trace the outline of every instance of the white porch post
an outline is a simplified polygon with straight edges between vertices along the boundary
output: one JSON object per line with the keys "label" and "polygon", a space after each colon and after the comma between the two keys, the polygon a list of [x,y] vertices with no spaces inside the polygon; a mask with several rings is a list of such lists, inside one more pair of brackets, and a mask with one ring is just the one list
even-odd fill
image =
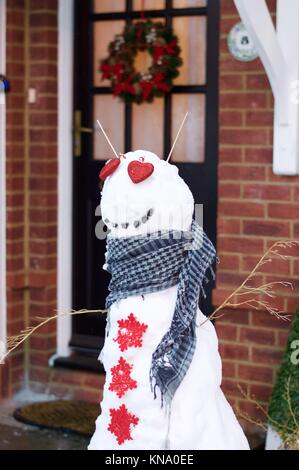
{"label": "white porch post", "polygon": [[288,104],[288,121],[286,126],[281,125],[279,121],[279,102],[277,99],[275,104],[274,125],[274,150],[273,169],[276,174],[292,175],[299,174],[299,2],[291,0],[277,0],[277,17],[276,24],[277,34],[280,46],[286,62],[286,95],[285,99]]}
{"label": "white porch post", "polygon": [[[0,343],[0,348],[3,352],[5,351],[6,337],[6,116],[5,95],[1,93],[0,96]],[[6,0],[0,0],[0,73],[5,75],[6,63]]]}
{"label": "white porch post", "polygon": [[273,170],[276,174],[287,175],[294,175],[299,174],[299,53],[299,3],[292,0],[277,0],[277,28],[275,29],[268,9],[265,0],[234,0],[242,20],[256,47],[269,79],[275,99],[274,125]]}
{"label": "white porch post", "polygon": [[[59,99],[58,110],[58,193],[58,297],[57,302],[58,308],[58,312],[67,312],[71,310],[72,306],[72,287],[71,283],[72,279],[72,161],[73,157],[72,140],[73,112],[73,53],[74,31],[74,0],[59,0],[59,43],[58,88]],[[70,352],[68,345],[71,335],[71,317],[59,317],[57,323],[57,356],[68,356]]]}

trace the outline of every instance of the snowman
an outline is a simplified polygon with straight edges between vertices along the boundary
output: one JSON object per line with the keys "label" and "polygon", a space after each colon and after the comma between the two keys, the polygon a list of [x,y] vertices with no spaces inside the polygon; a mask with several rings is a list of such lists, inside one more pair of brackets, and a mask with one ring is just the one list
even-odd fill
{"label": "snowman", "polygon": [[96,429],[89,445],[89,450],[139,450],[143,449],[160,450],[170,450],[249,449],[247,440],[234,414],[221,389],[221,361],[218,351],[218,342],[214,326],[198,308],[199,297],[204,294],[204,288],[216,257],[215,249],[198,223],[193,220],[194,202],[190,189],[179,175],[177,167],[145,150],[129,152],[107,162],[100,175],[104,182],[101,203],[102,218],[108,229],[106,260],[104,267],[111,275],[107,305],[108,310],[105,343],[99,358],[102,362],[106,372],[106,378],[101,405],[101,413],[96,422]]}

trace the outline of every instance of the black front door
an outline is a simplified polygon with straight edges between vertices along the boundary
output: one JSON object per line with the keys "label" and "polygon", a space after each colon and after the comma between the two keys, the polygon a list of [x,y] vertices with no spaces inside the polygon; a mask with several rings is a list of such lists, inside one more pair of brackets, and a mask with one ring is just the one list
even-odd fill
{"label": "black front door", "polygon": [[[75,55],[75,85],[74,108],[76,112],[76,127],[83,126],[82,133],[75,140],[74,160],[73,265],[73,309],[91,309],[104,308],[109,276],[101,269],[104,262],[105,241],[98,240],[95,235],[95,227],[98,220],[96,209],[100,202],[98,174],[106,159],[113,157],[109,147],[96,128],[96,119],[100,120],[118,152],[124,152],[141,148],[152,151],[162,158],[166,158],[185,111],[189,111],[188,120],[171,160],[179,166],[180,173],[192,190],[196,202],[204,205],[204,228],[215,243],[216,237],[217,168],[217,128],[218,36],[219,0],[145,0],[145,16],[162,21],[174,28],[182,49],[183,65],[172,92],[163,98],[156,98],[152,104],[126,105],[114,98],[108,81],[102,81],[98,63],[107,55],[107,46],[114,36],[122,31],[125,23],[141,18],[141,0],[123,0],[112,1],[104,0],[76,0]],[[89,314],[82,316],[73,317],[73,332],[70,346],[76,352],[95,358],[103,343],[105,323],[105,316]],[[211,308],[211,292],[202,308],[207,314]],[[147,58],[138,57],[140,63]]]}

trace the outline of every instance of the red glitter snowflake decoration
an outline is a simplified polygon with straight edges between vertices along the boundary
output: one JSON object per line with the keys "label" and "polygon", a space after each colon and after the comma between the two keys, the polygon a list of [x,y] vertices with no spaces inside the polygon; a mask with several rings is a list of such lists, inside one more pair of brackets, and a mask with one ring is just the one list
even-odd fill
{"label": "red glitter snowflake decoration", "polygon": [[113,340],[118,342],[119,347],[122,352],[126,350],[130,347],[142,347],[142,337],[148,327],[146,324],[138,322],[135,316],[131,312],[130,315],[125,319],[118,320],[119,329],[117,338]]}
{"label": "red glitter snowflake decoration", "polygon": [[128,390],[132,389],[137,388],[137,382],[131,378],[130,374],[133,366],[126,361],[123,357],[120,357],[118,364],[111,369],[112,377],[112,381],[108,389],[115,392],[120,399]]}
{"label": "red glitter snowflake decoration", "polygon": [[133,426],[137,425],[139,421],[139,418],[133,414],[129,413],[125,405],[123,404],[117,409],[110,409],[111,421],[108,428],[109,431],[116,436],[117,441],[119,445],[123,444],[127,440],[132,440],[131,431]]}

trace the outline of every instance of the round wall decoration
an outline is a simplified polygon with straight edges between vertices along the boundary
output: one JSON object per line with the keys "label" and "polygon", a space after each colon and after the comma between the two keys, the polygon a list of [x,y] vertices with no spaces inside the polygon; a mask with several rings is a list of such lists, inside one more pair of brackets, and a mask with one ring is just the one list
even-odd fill
{"label": "round wall decoration", "polygon": [[231,54],[234,58],[240,61],[245,62],[253,61],[258,57],[258,53],[253,42],[250,37],[242,22],[239,22],[232,28],[228,36],[228,47]]}
{"label": "round wall decoration", "polygon": [[[178,41],[171,28],[167,28],[162,23],[149,20],[143,21],[143,20],[126,26],[123,33],[115,36],[114,40],[109,44],[108,49],[109,55],[105,59],[101,61],[100,68],[102,75],[102,79],[110,79],[113,94],[127,103],[134,102],[139,104],[143,102],[152,102],[154,98],[169,92],[172,88],[173,84],[173,79],[179,75],[178,69],[182,63]],[[134,64],[136,56],[140,52],[148,52],[151,57],[151,64],[147,71],[140,71],[136,70]]]}

